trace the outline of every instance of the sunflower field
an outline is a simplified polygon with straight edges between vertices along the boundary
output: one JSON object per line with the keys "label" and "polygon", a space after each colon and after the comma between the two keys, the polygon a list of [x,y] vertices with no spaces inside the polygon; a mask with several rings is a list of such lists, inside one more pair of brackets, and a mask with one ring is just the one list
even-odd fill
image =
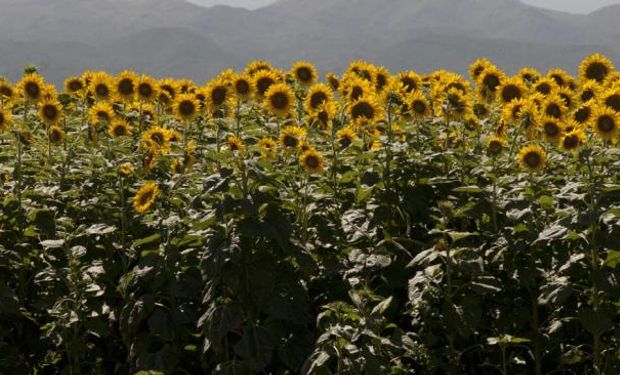
{"label": "sunflower field", "polygon": [[620,75],[608,58],[596,53],[582,61],[577,77],[557,68],[544,73],[528,67],[511,76],[485,58],[472,63],[468,78],[443,70],[424,75],[409,70],[395,73],[363,61],[354,62],[339,76],[328,72],[322,81],[312,63],[298,62],[287,72],[262,61],[251,62],[242,72],[227,70],[203,85],[184,79],[158,79],[128,71],[114,74],[89,71],[66,80],[62,89],[47,83],[34,67],[28,67],[19,83],[0,79],[0,374],[620,374]]}

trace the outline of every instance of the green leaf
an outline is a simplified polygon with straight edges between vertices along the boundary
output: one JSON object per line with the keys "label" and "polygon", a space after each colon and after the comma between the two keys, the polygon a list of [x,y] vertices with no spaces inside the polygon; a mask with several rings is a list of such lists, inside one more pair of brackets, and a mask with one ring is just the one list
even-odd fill
{"label": "green leaf", "polygon": [[462,193],[480,193],[484,191],[483,189],[477,186],[473,185],[469,186],[460,187],[452,189],[453,192]]}
{"label": "green leaf", "polygon": [[138,248],[155,243],[156,242],[162,237],[162,235],[158,233],[149,236],[138,240],[133,241],[133,247]]}
{"label": "green leaf", "polygon": [[594,337],[599,337],[605,332],[611,328],[611,323],[612,321],[610,315],[606,311],[600,310],[594,310],[589,307],[583,307],[578,313],[578,318],[581,323],[587,331],[588,330]]}
{"label": "green leaf", "polygon": [[616,268],[617,266],[620,262],[620,251],[613,250],[609,250],[608,255],[607,253],[607,258],[604,263],[605,266],[612,268]]}

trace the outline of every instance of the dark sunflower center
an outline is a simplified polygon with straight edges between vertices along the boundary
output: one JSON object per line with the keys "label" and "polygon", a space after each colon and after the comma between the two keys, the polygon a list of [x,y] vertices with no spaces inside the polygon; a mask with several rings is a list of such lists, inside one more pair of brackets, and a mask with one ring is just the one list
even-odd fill
{"label": "dark sunflower center", "polygon": [[238,94],[245,95],[250,92],[250,87],[249,83],[245,80],[238,80],[235,84],[235,88]]}
{"label": "dark sunflower center", "polygon": [[427,109],[427,107],[425,103],[419,100],[415,101],[414,101],[411,106],[414,112],[421,115],[425,113]]}
{"label": "dark sunflower center", "polygon": [[158,144],[158,145],[162,145],[164,143],[165,139],[163,134],[159,133],[155,133],[151,134],[151,140]]}
{"label": "dark sunflower center", "polygon": [[50,141],[53,143],[57,143],[61,141],[62,140],[62,136],[61,132],[57,129],[53,129],[50,133]]}
{"label": "dark sunflower center", "polygon": [[139,85],[138,90],[141,96],[146,98],[150,98],[153,95],[154,91],[153,87],[149,84],[147,83],[143,83]]}
{"label": "dark sunflower center", "polygon": [[473,71],[473,77],[475,78],[479,77],[482,72],[483,72],[484,68],[484,66],[477,66]]}
{"label": "dark sunflower center", "polygon": [[212,91],[211,95],[211,99],[213,103],[215,106],[219,106],[223,104],[226,98],[227,91],[226,87],[220,86],[216,86]]}
{"label": "dark sunflower center", "polygon": [[237,142],[235,141],[231,141],[229,144],[229,146],[232,152],[233,151],[237,151],[239,150],[239,146]]}
{"label": "dark sunflower center", "polygon": [[298,140],[296,137],[286,134],[283,138],[283,144],[288,147],[295,147],[297,146],[299,141]]}
{"label": "dark sunflower center", "polygon": [[551,75],[551,77],[559,86],[563,86],[565,85],[565,81],[563,77],[559,75],[555,74],[553,75]]}
{"label": "dark sunflower center", "polygon": [[171,98],[174,98],[175,94],[175,90],[169,85],[164,85],[160,87],[162,88],[161,89],[168,93]]}
{"label": "dark sunflower center", "polygon": [[26,94],[31,98],[37,98],[40,94],[41,89],[37,83],[33,82],[27,82],[24,87]]}
{"label": "dark sunflower center", "polygon": [[308,167],[313,169],[319,167],[320,163],[317,157],[313,155],[310,155],[306,157],[305,162]]}
{"label": "dark sunflower center", "polygon": [[403,77],[401,80],[402,83],[404,88],[405,88],[405,91],[409,93],[417,88],[415,80],[409,77]]}
{"label": "dark sunflower center", "polygon": [[591,79],[596,81],[600,83],[605,79],[609,72],[608,67],[603,63],[599,62],[595,62],[591,64],[586,68],[585,75],[587,79]]}
{"label": "dark sunflower center", "polygon": [[359,86],[354,86],[351,91],[351,99],[352,101],[356,100],[362,96],[364,92],[362,88]]}
{"label": "dark sunflower center", "polygon": [[279,110],[284,110],[288,108],[289,104],[289,99],[287,95],[285,93],[281,92],[275,92],[270,98],[271,105],[276,109]]}
{"label": "dark sunflower center", "polygon": [[102,120],[109,120],[109,116],[108,112],[104,111],[98,111],[97,113],[97,117]]}
{"label": "dark sunflower center", "polygon": [[308,82],[312,80],[313,76],[312,72],[309,68],[305,67],[301,67],[297,69],[296,74],[298,79],[303,82]]}
{"label": "dark sunflower center", "polygon": [[483,85],[492,92],[496,92],[495,91],[500,84],[500,80],[499,77],[493,74],[488,74],[484,77],[483,81]]}
{"label": "dark sunflower center", "polygon": [[611,108],[616,112],[620,112],[620,94],[615,94],[611,95],[605,99],[605,105]]}
{"label": "dark sunflower center", "polygon": [[312,94],[310,100],[310,104],[313,109],[317,108],[327,100],[327,96],[323,91],[319,91]]}
{"label": "dark sunflower center", "polygon": [[505,102],[509,102],[515,99],[517,99],[521,98],[522,94],[520,88],[515,85],[508,85],[503,89],[501,94],[503,99]]}
{"label": "dark sunflower center", "polygon": [[575,135],[571,135],[566,137],[563,139],[563,147],[566,149],[570,150],[574,149],[578,147],[580,142],[579,141],[578,137]]}
{"label": "dark sunflower center", "polygon": [[115,136],[122,136],[126,134],[126,128],[122,125],[117,125],[113,130]]}
{"label": "dark sunflower center", "polygon": [[329,80],[330,84],[331,87],[337,90],[339,87],[339,81],[335,78],[331,77]]}
{"label": "dark sunflower center", "polygon": [[357,119],[362,118],[370,119],[374,117],[375,111],[374,107],[369,103],[364,101],[357,103],[353,106],[352,111],[352,115],[353,119]]}
{"label": "dark sunflower center", "polygon": [[2,95],[6,97],[12,97],[13,93],[12,89],[10,87],[6,86],[2,86],[1,88],[0,86],[0,95]]}
{"label": "dark sunflower center", "polygon": [[614,119],[607,115],[606,115],[599,117],[597,125],[599,130],[603,133],[608,133],[613,131],[616,125],[614,121]]}
{"label": "dark sunflower center", "polygon": [[582,107],[577,110],[574,114],[574,119],[581,124],[585,123],[586,122],[590,119],[591,115],[592,112],[590,107]]}
{"label": "dark sunflower center", "polygon": [[274,80],[269,77],[264,77],[257,80],[257,91],[258,91],[260,95],[264,95],[267,90],[268,90],[270,86],[274,84]]}
{"label": "dark sunflower center", "polygon": [[352,142],[350,135],[346,134],[343,134],[339,140],[339,144],[340,143],[342,147],[348,147]]}
{"label": "dark sunflower center", "polygon": [[586,102],[593,98],[594,98],[595,94],[593,90],[591,89],[587,89],[583,91],[581,95],[581,100],[584,102]]}
{"label": "dark sunflower center", "polygon": [[195,107],[193,103],[190,101],[182,101],[179,105],[179,112],[184,116],[189,116],[193,115],[195,111]]}
{"label": "dark sunflower center", "polygon": [[382,74],[378,74],[376,77],[376,86],[378,90],[381,90],[387,83],[387,78],[386,76]]}
{"label": "dark sunflower center", "polygon": [[71,91],[74,92],[81,90],[83,87],[81,81],[77,80],[73,80],[71,81],[70,81],[68,86]]}
{"label": "dark sunflower center", "polygon": [[497,154],[501,152],[502,148],[502,143],[496,140],[494,140],[489,143],[489,149],[492,154]]}
{"label": "dark sunflower center", "polygon": [[536,91],[544,95],[548,95],[551,91],[551,84],[550,86],[547,82],[539,84],[536,88]]}
{"label": "dark sunflower center", "polygon": [[317,117],[321,123],[326,124],[329,122],[329,116],[327,112],[326,111],[322,111],[320,112],[319,112]]}
{"label": "dark sunflower center", "polygon": [[539,167],[542,162],[542,159],[540,155],[536,152],[530,152],[525,155],[524,160],[525,164],[529,167],[531,168],[535,168]]}
{"label": "dark sunflower center", "polygon": [[144,205],[149,202],[149,201],[153,196],[153,192],[152,190],[148,190],[141,195],[139,201],[139,205]]}
{"label": "dark sunflower center", "polygon": [[58,110],[55,106],[49,105],[45,105],[43,108],[43,114],[46,119],[51,120],[55,120],[58,115]]}
{"label": "dark sunflower center", "polygon": [[133,81],[129,78],[123,78],[118,84],[118,90],[120,94],[125,96],[132,95],[134,91],[134,85]]}
{"label": "dark sunflower center", "polygon": [[106,85],[102,84],[100,84],[96,86],[95,91],[98,96],[103,97],[107,97],[109,94],[109,89]]}
{"label": "dark sunflower center", "polygon": [[5,118],[2,112],[0,112],[0,127],[2,127],[2,126],[5,122]]}
{"label": "dark sunflower center", "polygon": [[544,128],[545,134],[549,137],[554,137],[558,135],[560,131],[559,132],[559,128],[557,124],[552,122],[547,122],[546,124],[545,122]]}
{"label": "dark sunflower center", "polygon": [[554,118],[560,118],[562,114],[562,113],[561,109],[559,105],[555,103],[552,103],[548,104],[545,111],[547,115],[548,115]]}

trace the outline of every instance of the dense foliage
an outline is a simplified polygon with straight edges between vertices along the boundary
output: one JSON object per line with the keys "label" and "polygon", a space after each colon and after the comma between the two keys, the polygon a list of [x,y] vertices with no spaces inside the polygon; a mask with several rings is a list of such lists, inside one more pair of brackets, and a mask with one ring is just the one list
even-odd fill
{"label": "dense foliage", "polygon": [[578,78],[558,69],[542,74],[527,67],[511,78],[484,58],[471,65],[471,81],[444,70],[425,75],[405,71],[395,74],[363,62],[353,62],[340,78],[328,73],[325,84],[318,83],[315,67],[302,61],[286,73],[258,60],[241,72],[226,71],[203,87],[187,80],[155,79],[125,71],[115,76],[100,71],[69,78],[60,94],[31,68],[16,86],[0,80],[1,177],[0,226],[0,373],[124,374],[145,373],[188,374],[620,374],[620,107],[620,77],[608,59],[596,54],[583,61]]}

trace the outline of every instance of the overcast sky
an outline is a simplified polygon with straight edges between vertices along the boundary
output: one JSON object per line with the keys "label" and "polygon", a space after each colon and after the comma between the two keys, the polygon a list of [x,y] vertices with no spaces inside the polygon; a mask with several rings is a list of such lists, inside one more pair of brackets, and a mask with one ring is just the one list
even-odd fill
{"label": "overcast sky", "polygon": [[[575,13],[588,13],[607,5],[616,4],[620,4],[620,0],[520,0],[526,3],[538,6]],[[205,5],[224,4],[249,8],[256,8],[275,1],[276,0],[188,0],[192,2]]]}

